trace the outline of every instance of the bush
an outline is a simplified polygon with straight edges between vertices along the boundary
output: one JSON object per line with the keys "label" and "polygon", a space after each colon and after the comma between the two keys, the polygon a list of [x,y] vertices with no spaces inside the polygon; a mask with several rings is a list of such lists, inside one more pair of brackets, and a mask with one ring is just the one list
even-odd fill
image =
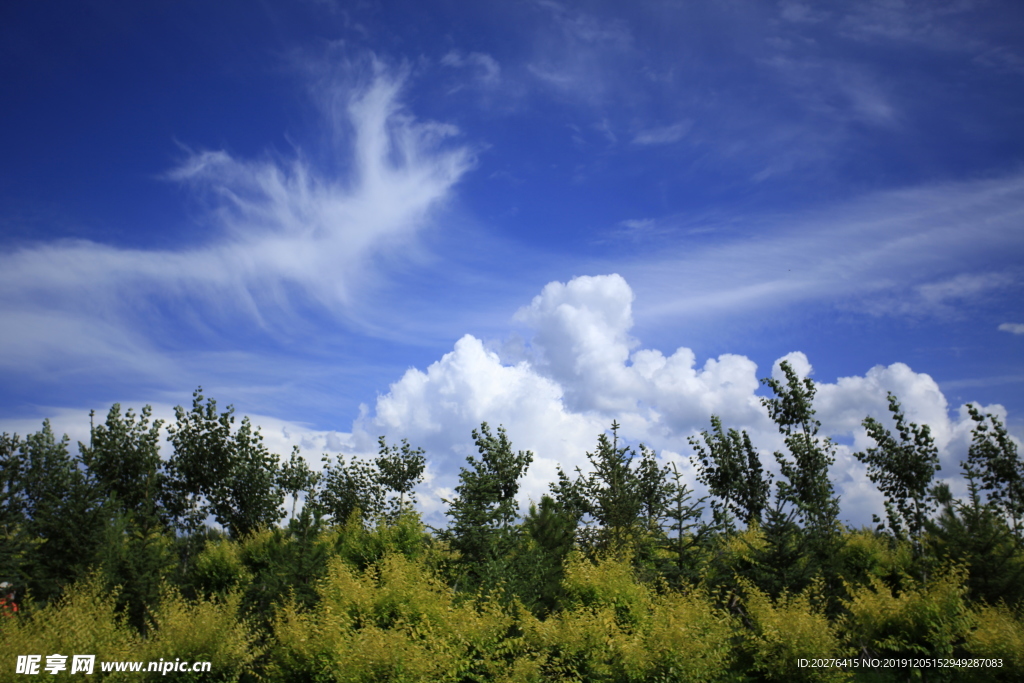
{"label": "bush", "polygon": [[[0,650],[3,654],[2,671],[11,673],[15,672],[17,655],[39,655],[43,657],[40,671],[51,681],[80,680],[81,674],[70,675],[72,655],[96,655],[96,670],[100,660],[128,660],[136,658],[140,645],[139,635],[116,612],[116,595],[105,589],[101,577],[95,576],[66,588],[62,597],[34,613],[20,613],[17,617],[2,619],[0,626]],[[46,655],[61,654],[67,656],[67,669],[53,676],[42,670]],[[111,675],[104,680],[138,680],[138,674],[121,673]]]}
{"label": "bush", "polygon": [[974,610],[974,628],[967,634],[966,648],[972,657],[1003,660],[1002,669],[987,668],[970,671],[975,680],[993,680],[1018,681],[1024,678],[1024,616],[1003,604],[992,606],[984,605]]}
{"label": "bush", "polygon": [[783,593],[774,601],[762,591],[744,580],[740,580],[741,587],[746,596],[743,602],[747,630],[743,637],[744,648],[752,660],[752,668],[761,673],[768,680],[795,681],[807,680],[820,681],[835,681],[850,680],[850,672],[839,669],[798,668],[797,660],[842,656],[846,654],[835,629],[830,623],[823,610],[812,598],[820,595],[820,587],[816,582],[799,594]]}

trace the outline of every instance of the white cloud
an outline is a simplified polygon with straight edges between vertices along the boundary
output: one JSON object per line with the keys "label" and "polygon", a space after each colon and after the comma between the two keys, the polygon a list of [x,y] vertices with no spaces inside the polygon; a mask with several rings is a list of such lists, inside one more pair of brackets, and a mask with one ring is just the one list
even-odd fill
{"label": "white cloud", "polygon": [[[288,329],[294,307],[318,306],[353,324],[363,324],[365,294],[417,253],[417,238],[474,160],[470,148],[448,142],[458,132],[450,125],[415,120],[400,104],[405,73],[372,60],[315,83],[314,97],[323,105],[329,128],[339,142],[338,155],[352,158],[351,172],[343,176],[322,171],[300,153],[293,159],[240,160],[223,151],[194,151],[166,177],[195,189],[208,203],[211,235],[205,243],[171,249],[125,249],[82,240],[29,246],[0,256],[0,317],[24,322],[15,333],[9,325],[0,337],[0,356],[15,366],[61,364],[66,357],[92,359],[104,372],[112,364],[130,368],[135,358],[150,369],[161,362],[159,325],[167,325],[166,311],[182,316],[182,324],[194,328],[252,326],[269,334]],[[52,324],[37,324],[43,317],[70,332],[54,336]],[[160,304],[168,307],[161,315],[154,311]]]}
{"label": "white cloud", "polygon": [[692,126],[692,122],[686,121],[666,126],[647,129],[639,131],[633,139],[633,143],[639,145],[663,145],[675,143],[682,139],[689,131]]}
{"label": "white cloud", "polygon": [[[776,427],[768,418],[756,392],[759,386],[757,364],[742,355],[725,354],[698,367],[692,350],[682,347],[667,357],[656,349],[645,349],[631,336],[633,291],[620,275],[577,277],[567,283],[551,282],[515,319],[529,328],[529,338],[512,365],[469,334],[458,341],[452,351],[423,371],[411,368],[354,426],[354,438],[367,441],[379,432],[427,447],[434,479],[424,492],[431,514],[440,515],[444,508],[438,499],[457,484],[458,469],[473,449],[470,433],[482,421],[505,425],[516,448],[533,450],[537,458],[525,483],[521,499],[537,499],[554,479],[555,467],[587,469],[585,453],[615,418],[622,426],[620,435],[631,442],[642,441],[662,452],[662,458],[686,458],[691,451],[686,438],[709,427],[710,416],[717,413],[728,427],[747,430],[764,455],[764,463],[772,472],[778,468],[770,454],[783,446]],[[844,505],[844,518],[867,524],[872,513],[881,513],[881,499],[853,452],[870,446],[860,422],[869,414],[888,423],[887,391],[898,395],[910,420],[930,425],[941,452],[944,476],[952,478],[957,493],[959,462],[964,456],[969,428],[965,412],[951,418],[946,399],[932,377],[897,363],[870,369],[865,375],[818,382],[815,406],[825,434],[852,440],[852,445],[839,445],[833,478]],[[774,362],[773,375],[778,375],[780,362],[787,359],[802,377],[811,374],[812,366],[804,353],[792,352]]]}
{"label": "white cloud", "polygon": [[[631,263],[620,259],[616,266],[644,298],[639,304],[645,319],[685,320],[692,324],[708,319],[784,310],[793,305],[817,301],[879,315],[922,316],[947,315],[1018,286],[1020,281],[1011,259],[1024,253],[1024,232],[1016,229],[1024,199],[1024,174],[995,179],[941,184],[872,194],[800,216],[734,218],[723,227],[722,238],[710,243],[685,243],[675,251],[661,249],[662,256]],[[948,255],[957,254],[954,264]]]}
{"label": "white cloud", "polygon": [[[781,438],[760,402],[757,364],[742,355],[724,354],[698,365],[694,351],[683,346],[667,356],[632,337],[634,292],[622,276],[614,275],[577,277],[566,283],[552,282],[515,316],[530,334],[518,351],[497,353],[469,334],[458,340],[450,352],[423,370],[411,368],[354,421],[350,433],[324,430],[258,413],[248,413],[264,433],[269,450],[285,457],[296,444],[313,467],[319,469],[321,453],[373,456],[379,434],[394,442],[405,437],[428,452],[428,478],[418,492],[428,524],[444,525],[442,497],[450,497],[467,456],[475,452],[470,433],[484,421],[505,426],[515,448],[534,451],[535,459],[522,486],[521,503],[545,494],[559,466],[568,472],[589,467],[585,455],[614,418],[622,425],[620,435],[630,443],[643,442],[657,450],[664,462],[677,461],[691,486],[698,487],[688,457],[691,451],[686,438],[708,428],[711,414],[720,415],[726,427],[748,430],[769,471],[778,471],[771,453],[783,447]],[[882,514],[881,497],[852,453],[871,446],[860,423],[869,414],[891,427],[886,393],[897,394],[910,421],[930,425],[940,451],[943,477],[952,484],[955,495],[965,493],[958,471],[970,440],[971,420],[963,408],[951,416],[947,400],[933,378],[901,363],[871,368],[862,376],[841,377],[831,383],[817,378],[816,412],[824,433],[841,439],[832,477],[843,504],[843,519],[866,525],[872,513]],[[75,441],[88,439],[88,409],[46,409],[39,412],[51,416],[57,433],[69,432]],[[814,371],[805,353],[794,351],[773,362],[772,375],[778,377],[780,362],[788,360],[802,377]],[[39,429],[39,420],[3,420],[0,429],[25,433]],[[155,416],[172,420],[171,404],[155,404]],[[1006,411],[999,405],[984,408],[1005,420]]]}
{"label": "white cloud", "polygon": [[486,53],[472,52],[465,55],[455,49],[442,56],[441,65],[457,68],[470,68],[474,70],[478,78],[484,85],[493,86],[498,84],[501,79],[501,69],[499,64],[493,57]]}
{"label": "white cloud", "polygon": [[1003,323],[998,326],[999,331],[1003,331],[1008,332],[1015,335],[1024,335],[1024,324],[1016,323]]}

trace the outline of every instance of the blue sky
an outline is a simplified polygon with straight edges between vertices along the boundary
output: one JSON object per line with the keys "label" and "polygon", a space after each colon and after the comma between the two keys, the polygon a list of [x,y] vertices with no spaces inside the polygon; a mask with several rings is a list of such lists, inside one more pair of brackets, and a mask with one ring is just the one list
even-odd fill
{"label": "blue sky", "polygon": [[315,464],[321,452],[372,452],[378,433],[424,445],[431,459],[423,509],[436,516],[470,447],[468,431],[482,420],[506,425],[513,442],[538,454],[523,495],[539,496],[557,464],[573,468],[614,418],[627,435],[686,465],[686,437],[707,426],[712,411],[751,433],[766,452],[777,446],[756,382],[787,356],[822,385],[818,413],[840,445],[835,476],[849,521],[865,524],[881,502],[850,452],[866,445],[859,420],[884,414],[886,390],[897,391],[913,419],[932,423],[943,451],[943,475],[954,477],[968,437],[962,403],[979,401],[1024,435],[1024,7],[1012,2],[769,3],[321,2],[80,2],[54,13],[46,3],[8,3],[0,12],[0,317],[0,428],[25,433],[47,416],[75,438],[85,438],[88,410],[151,403],[165,416],[196,388],[253,416],[282,455],[296,442]]}

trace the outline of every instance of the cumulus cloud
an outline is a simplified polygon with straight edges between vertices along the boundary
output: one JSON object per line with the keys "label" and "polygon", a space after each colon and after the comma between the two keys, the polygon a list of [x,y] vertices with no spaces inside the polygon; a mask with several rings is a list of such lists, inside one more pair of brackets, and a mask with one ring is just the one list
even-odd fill
{"label": "cumulus cloud", "polygon": [[[523,486],[522,502],[544,494],[558,466],[566,470],[587,469],[586,451],[593,450],[597,435],[607,429],[613,419],[622,425],[620,436],[634,443],[641,441],[659,450],[663,459],[685,463],[690,450],[687,438],[708,427],[711,414],[720,415],[727,426],[749,431],[769,470],[778,469],[770,453],[782,447],[781,438],[760,402],[757,364],[742,355],[725,354],[698,365],[694,352],[684,346],[667,356],[657,349],[644,348],[631,334],[633,291],[623,277],[612,275],[578,277],[566,283],[552,282],[514,317],[530,331],[526,343],[517,346],[513,363],[468,334],[459,340],[451,351],[424,371],[410,368],[355,424],[352,438],[367,443],[377,433],[407,438],[426,447],[431,457],[432,483],[422,492],[429,511],[438,516],[444,508],[439,499],[451,493],[466,456],[474,451],[470,432],[483,421],[505,425],[516,448],[533,450],[537,458]],[[859,525],[881,510],[881,497],[852,453],[871,446],[860,423],[869,414],[889,425],[887,391],[898,395],[910,420],[930,425],[942,455],[943,473],[958,487],[959,460],[964,457],[970,426],[966,412],[951,417],[947,400],[933,379],[901,363],[871,368],[863,376],[845,377],[829,383],[818,378],[815,406],[825,434],[840,438],[833,477],[844,504],[844,517]],[[780,377],[780,363],[787,360],[802,377],[814,371],[805,353],[792,352],[774,362],[771,375]],[[697,486],[691,468],[683,467],[692,486]]]}
{"label": "cumulus cloud", "polygon": [[1024,335],[1024,324],[1016,323],[1004,323],[999,325],[998,330],[1001,331],[1008,332],[1015,335]]}
{"label": "cumulus cloud", "polygon": [[[351,323],[361,324],[360,295],[386,279],[389,272],[416,252],[417,238],[473,162],[472,149],[452,142],[458,131],[451,125],[415,119],[400,102],[407,72],[370,59],[315,82],[314,97],[321,105],[340,158],[353,160],[346,173],[327,172],[299,153],[293,158],[240,159],[222,150],[191,151],[166,177],[193,189],[209,210],[204,220],[211,230],[207,241],[174,249],[127,249],[81,240],[29,246],[0,256],[0,316],[26,321],[16,336],[8,325],[0,340],[0,356],[15,364],[44,364],[65,355],[92,356],[105,368],[113,358],[137,359],[148,368],[160,364],[159,343],[180,333],[180,329],[159,337],[169,315],[188,327],[252,325],[269,332],[285,328],[295,307],[316,305]],[[60,320],[63,327],[80,334],[54,336],[52,326],[34,324],[40,316]]]}

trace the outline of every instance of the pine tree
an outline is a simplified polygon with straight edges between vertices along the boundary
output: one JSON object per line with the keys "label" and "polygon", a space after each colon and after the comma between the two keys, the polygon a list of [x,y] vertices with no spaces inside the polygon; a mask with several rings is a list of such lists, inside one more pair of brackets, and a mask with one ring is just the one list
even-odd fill
{"label": "pine tree", "polygon": [[519,489],[519,482],[533,459],[533,452],[525,451],[514,452],[503,427],[499,427],[494,436],[485,421],[478,430],[472,432],[480,457],[468,456],[467,461],[470,468],[461,468],[455,498],[446,501],[451,524],[441,535],[461,554],[461,562],[468,571],[471,582],[492,582],[500,577],[502,561],[515,544],[517,534],[513,524],[518,516],[515,499]]}

